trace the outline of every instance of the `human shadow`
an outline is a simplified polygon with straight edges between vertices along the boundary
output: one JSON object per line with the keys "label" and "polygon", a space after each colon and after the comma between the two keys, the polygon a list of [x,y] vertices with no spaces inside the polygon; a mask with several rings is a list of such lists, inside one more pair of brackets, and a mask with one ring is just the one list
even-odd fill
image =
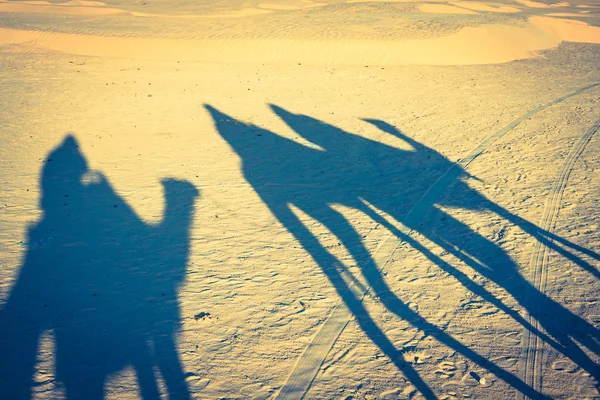
{"label": "human shadow", "polygon": [[[459,179],[454,183],[454,192],[460,193],[461,204],[445,203],[436,198],[430,205],[423,205],[432,184],[452,169],[458,178],[469,176],[441,154],[403,134],[391,125],[379,120],[364,120],[408,143],[412,150],[403,150],[350,133],[310,117],[289,112],[277,106],[270,107],[296,133],[319,148],[309,147],[256,126],[243,123],[207,105],[219,133],[240,156],[245,177],[276,217],[302,245],[324,272],[365,333],[394,363],[426,398],[436,398],[435,394],[411,365],[403,360],[401,353],[382,332],[343,277],[349,275],[343,264],[324,248],[291,209],[292,205],[324,225],[336,236],[353,257],[374,293],[390,311],[486,369],[527,396],[534,398],[546,397],[523,382],[520,378],[490,361],[425,319],[398,298],[388,286],[357,231],[343,215],[331,206],[337,204],[360,210],[415,248],[474,293],[494,305],[567,356],[598,379],[598,367],[582,349],[575,344],[575,340],[599,355],[598,332],[592,325],[541,293],[518,273],[518,267],[499,246],[475,232],[465,224],[442,210],[439,205],[494,212],[591,271],[595,269],[566,247],[597,258],[597,254],[577,246],[518,217],[490,201]],[[546,332],[542,332],[466,274],[438,256],[381,216],[376,210],[382,211],[411,230],[416,231],[504,289],[539,322]],[[424,225],[410,211],[423,206],[433,207],[436,222]]]}
{"label": "human shadow", "polygon": [[90,170],[75,138],[70,135],[50,153],[45,161],[40,182],[43,218],[29,229],[26,254],[17,279],[0,313],[0,392],[5,399],[31,399],[40,337],[46,331],[51,331],[54,339],[55,378],[64,388],[67,399],[103,399],[106,378],[128,367],[132,367],[137,377],[141,397],[145,399],[160,399],[160,393],[155,368],[160,372],[170,398],[189,399],[190,395],[176,345],[176,332],[181,320],[177,291],[185,279],[194,204],[199,193],[190,183],[173,179],[163,179],[165,209],[162,221],[154,225],[145,224],[115,191],[103,175]]}

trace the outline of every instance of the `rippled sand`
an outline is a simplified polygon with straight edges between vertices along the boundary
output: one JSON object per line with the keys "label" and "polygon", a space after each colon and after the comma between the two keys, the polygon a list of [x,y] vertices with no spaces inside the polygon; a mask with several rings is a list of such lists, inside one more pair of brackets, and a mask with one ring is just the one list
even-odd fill
{"label": "rippled sand", "polygon": [[0,398],[67,398],[131,398],[152,397],[152,386],[166,398],[261,398],[461,398],[500,399],[536,397],[591,399],[598,397],[598,324],[600,137],[595,131],[600,114],[600,2],[553,3],[536,1],[295,1],[138,1],[0,1]]}

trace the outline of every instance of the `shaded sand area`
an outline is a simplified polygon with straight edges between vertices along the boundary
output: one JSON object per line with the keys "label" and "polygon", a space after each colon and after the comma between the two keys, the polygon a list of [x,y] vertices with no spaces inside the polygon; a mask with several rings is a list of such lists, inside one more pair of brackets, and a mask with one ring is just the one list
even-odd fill
{"label": "shaded sand area", "polygon": [[600,4],[596,1],[561,2],[521,1],[320,1],[296,0],[171,2],[170,1],[0,1],[0,398],[13,399],[246,399],[525,399],[594,399],[600,397],[600,231]]}

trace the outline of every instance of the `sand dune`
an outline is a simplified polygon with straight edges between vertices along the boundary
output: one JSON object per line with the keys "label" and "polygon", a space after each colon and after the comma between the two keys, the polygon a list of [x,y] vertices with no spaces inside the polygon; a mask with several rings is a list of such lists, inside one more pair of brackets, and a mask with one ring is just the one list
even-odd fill
{"label": "sand dune", "polygon": [[131,14],[128,12],[119,8],[103,7],[107,4],[98,2],[71,2],[59,4],[53,4],[41,1],[42,2],[20,2],[16,3],[10,2],[0,2],[0,13],[24,13],[65,15],[93,15],[98,16],[120,14]]}
{"label": "sand dune", "polygon": [[564,41],[591,43],[600,43],[600,28],[578,21],[544,17],[531,17],[527,26],[484,25],[472,28],[464,28],[455,34],[434,39],[398,41],[300,41],[269,39],[251,41],[240,39],[202,40],[122,38],[30,31],[0,28],[1,45],[20,52],[55,51],[71,54],[108,57],[164,60],[168,59],[225,62],[274,62],[291,63],[295,62],[319,64],[424,65],[459,65],[500,63],[533,57],[537,52],[555,47]]}
{"label": "sand dune", "polygon": [[566,2],[562,2],[550,4],[543,3],[529,0],[514,0],[517,2],[531,8],[538,9],[542,9],[557,8],[566,7],[570,6],[570,3]]}
{"label": "sand dune", "polygon": [[424,4],[419,6],[419,10],[426,13],[454,14],[463,14],[472,15],[477,13],[471,10],[465,8],[450,6],[452,5],[436,4]]}
{"label": "sand dune", "polygon": [[454,5],[473,10],[478,11],[492,12],[503,13],[514,13],[522,11],[517,7],[497,5],[493,6],[488,4],[475,2],[453,2]]}

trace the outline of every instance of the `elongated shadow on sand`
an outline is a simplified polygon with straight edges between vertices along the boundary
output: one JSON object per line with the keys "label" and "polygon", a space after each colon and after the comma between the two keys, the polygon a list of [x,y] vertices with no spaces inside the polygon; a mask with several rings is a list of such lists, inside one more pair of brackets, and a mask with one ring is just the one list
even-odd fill
{"label": "elongated shadow on sand", "polygon": [[135,371],[142,399],[159,399],[160,395],[155,370],[160,372],[170,398],[190,399],[175,339],[175,333],[181,319],[177,292],[185,277],[189,248],[189,232],[198,191],[189,182],[167,179],[162,181],[165,195],[165,213],[160,224],[148,225],[141,221],[134,212],[115,192],[103,175],[89,171],[86,160],[73,136],[68,137],[47,156],[40,181],[43,218],[29,230],[27,252],[20,273],[0,314],[0,397],[8,399],[31,399],[38,346],[42,332],[51,331],[54,337],[55,349],[56,380],[63,386],[68,399],[103,399],[106,378],[129,366]]}
{"label": "elongated shadow on sand", "polygon": [[[503,311],[600,380],[598,366],[576,343],[581,344],[600,356],[599,332],[590,324],[541,293],[519,274],[518,267],[501,248],[440,209],[437,205],[492,211],[526,231],[589,271],[596,270],[571,250],[578,250],[598,259],[598,255],[542,230],[493,203],[460,180],[453,186],[463,200],[461,204],[432,204],[436,223],[425,226],[409,217],[409,213],[430,188],[454,164],[444,156],[403,134],[393,126],[378,120],[364,120],[403,140],[412,147],[412,151],[402,150],[352,134],[307,116],[294,114],[276,106],[271,106],[274,112],[299,135],[322,149],[308,147],[256,126],[244,123],[206,105],[220,134],[242,159],[244,176],[276,217],[295,237],[321,268],[366,334],[394,363],[426,398],[436,398],[433,391],[382,332],[343,278],[342,264],[326,250],[291,210],[294,206],[321,223],[332,232],[352,255],[375,294],[390,311],[481,366],[529,397],[544,398],[515,375],[499,367],[422,317],[399,299],[386,284],[377,266],[350,222],[330,205],[337,204],[359,209],[425,255],[442,269],[455,277],[465,287]],[[457,268],[443,260],[381,217],[370,205],[386,213],[408,228],[416,231],[504,289],[537,320],[547,333],[540,332],[517,313]]]}

